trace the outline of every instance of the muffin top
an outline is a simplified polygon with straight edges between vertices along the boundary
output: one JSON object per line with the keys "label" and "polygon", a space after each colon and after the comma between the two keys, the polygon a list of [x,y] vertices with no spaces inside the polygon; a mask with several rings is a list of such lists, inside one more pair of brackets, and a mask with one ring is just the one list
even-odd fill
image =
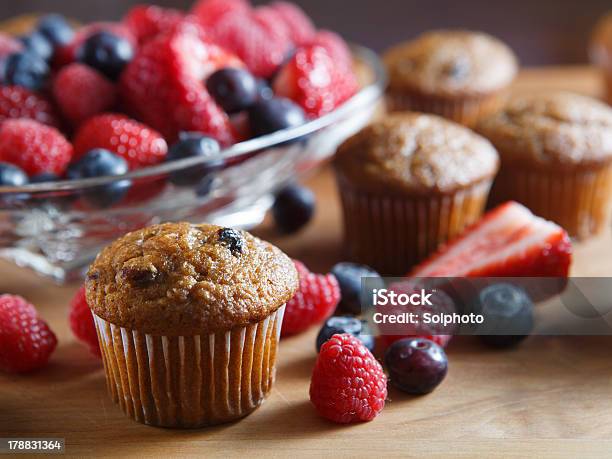
{"label": "muffin top", "polygon": [[86,281],[87,302],[96,315],[116,325],[150,334],[173,336],[201,334],[225,331],[262,320],[289,300],[298,288],[298,277],[293,262],[276,247],[245,232],[208,224],[168,223],[145,228],[125,235],[101,251],[89,269]]}
{"label": "muffin top", "polygon": [[607,66],[612,69],[612,12],[610,12],[599,20],[594,29],[591,41],[589,52],[593,61],[603,66]]}
{"label": "muffin top", "polygon": [[551,92],[545,93],[523,95],[512,98],[500,112],[482,121],[476,129],[490,140],[500,152],[503,161],[527,161],[531,164],[549,165],[553,164],[573,166],[590,164],[608,161],[612,158],[612,109],[605,104],[588,97],[566,92]]}
{"label": "muffin top", "polygon": [[496,38],[484,33],[465,31],[440,30],[426,33],[413,40],[396,46],[385,53],[384,60],[389,73],[389,88],[395,91],[415,90],[428,94],[451,97],[484,94],[500,89],[508,85],[516,75],[518,67],[517,60],[510,48]]}
{"label": "muffin top", "polygon": [[339,148],[334,161],[334,165],[340,177],[349,180],[354,187],[366,191],[383,193],[406,194],[450,193],[492,176],[497,172],[498,158],[496,151],[488,141],[464,127],[437,116],[415,113],[395,113],[375,122],[344,142]]}

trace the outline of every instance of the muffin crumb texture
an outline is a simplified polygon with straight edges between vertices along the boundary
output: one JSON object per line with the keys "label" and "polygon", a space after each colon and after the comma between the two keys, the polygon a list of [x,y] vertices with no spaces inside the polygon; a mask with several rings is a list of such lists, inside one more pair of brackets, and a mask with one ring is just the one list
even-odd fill
{"label": "muffin crumb texture", "polygon": [[335,160],[335,167],[340,176],[347,179],[356,187],[365,191],[393,194],[409,194],[450,193],[491,177],[496,173],[498,166],[497,152],[488,141],[466,128],[437,116],[412,113],[395,113],[370,125],[348,140],[339,148]]}
{"label": "muffin crumb texture", "polygon": [[129,233],[102,250],[88,271],[86,282],[88,304],[96,315],[116,325],[154,335],[177,336],[221,332],[260,321],[287,302],[293,295],[298,285],[297,273],[291,260],[278,249],[246,232],[207,224],[167,223]]}
{"label": "muffin crumb texture", "polygon": [[477,130],[491,141],[501,153],[503,162],[527,161],[536,165],[546,166],[552,164],[571,166],[587,166],[594,163],[606,162],[612,159],[612,109],[603,103],[589,97],[566,92],[552,92],[541,94],[528,94],[515,97],[497,114],[481,122]]}

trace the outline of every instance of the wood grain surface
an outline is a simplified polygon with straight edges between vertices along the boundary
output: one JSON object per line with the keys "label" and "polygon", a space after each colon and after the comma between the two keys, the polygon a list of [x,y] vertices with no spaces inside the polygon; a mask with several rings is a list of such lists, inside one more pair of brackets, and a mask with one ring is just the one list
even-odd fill
{"label": "wood grain surface", "polygon": [[[452,457],[572,457],[609,456],[612,450],[612,337],[532,337],[516,350],[496,352],[481,348],[473,337],[458,337],[448,347],[450,366],[448,377],[434,393],[423,397],[411,397],[391,389],[385,410],[374,422],[350,426],[336,426],[319,418],[308,401],[308,387],[315,356],[315,330],[281,342],[276,385],[266,403],[252,415],[234,424],[193,431],[169,430],[147,427],[127,419],[107,396],[101,363],[73,338],[67,324],[68,303],[77,286],[59,286],[5,263],[0,264],[0,291],[21,294],[35,303],[61,340],[49,366],[38,373],[22,376],[0,375],[0,437],[65,437],[68,457],[81,457],[85,455],[151,457],[195,456],[208,457],[332,456],[337,457]],[[297,236],[279,237],[268,222],[255,232],[274,242],[292,256],[301,259],[315,269],[325,270],[342,258],[339,206],[331,174],[327,168],[308,181],[318,195],[318,210],[314,222]],[[524,70],[515,88],[521,91],[556,87],[597,95],[599,88],[598,75],[589,68],[544,69]],[[610,232],[576,247],[572,275],[607,276],[612,275],[612,244]]]}

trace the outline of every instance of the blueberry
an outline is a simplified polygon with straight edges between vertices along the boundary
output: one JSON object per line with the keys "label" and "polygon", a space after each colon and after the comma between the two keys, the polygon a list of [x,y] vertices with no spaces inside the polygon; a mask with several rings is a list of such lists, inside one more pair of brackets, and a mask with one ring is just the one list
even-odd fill
{"label": "blueberry", "polygon": [[97,70],[112,80],[117,80],[125,66],[131,61],[134,55],[134,49],[128,40],[105,31],[101,31],[90,36],[83,44],[78,53],[78,60]]}
{"label": "blueberry", "polygon": [[447,374],[448,366],[447,357],[442,347],[429,340],[421,338],[405,338],[393,343],[387,350],[385,354],[385,364],[389,373],[389,378],[392,384],[400,390],[412,394],[425,394],[431,392],[440,384]]}
{"label": "blueberry", "polygon": [[211,158],[204,164],[190,167],[186,170],[176,171],[170,174],[170,181],[177,185],[184,186],[197,184],[210,172],[223,166],[224,162],[220,154],[221,149],[219,143],[214,139],[198,133],[181,133],[177,142],[171,146],[166,157],[166,161],[173,161],[187,158],[196,157]]}
{"label": "blueberry", "polygon": [[274,93],[271,87],[268,82],[264,79],[258,78],[257,81],[257,92],[258,100],[268,100],[274,98]]}
{"label": "blueberry", "polygon": [[339,334],[348,333],[358,338],[369,350],[373,352],[375,343],[374,337],[366,322],[353,317],[332,317],[328,319],[320,330],[316,342],[316,347],[318,352],[322,345],[335,334]]}
{"label": "blueberry", "polygon": [[4,78],[5,84],[21,86],[36,91],[44,87],[49,74],[49,68],[46,62],[37,55],[27,50],[22,52],[14,53],[8,56],[4,68]]}
{"label": "blueberry", "polygon": [[252,106],[258,99],[258,88],[257,81],[253,75],[246,70],[242,69],[229,67],[217,71],[208,77],[206,84],[207,89],[215,100],[227,113],[232,114],[239,112]]}
{"label": "blueberry", "polygon": [[27,35],[21,36],[19,39],[23,44],[26,49],[32,53],[38,55],[42,59],[46,61],[50,61],[53,55],[54,49],[52,43],[40,32],[35,31]]}
{"label": "blueberry", "polygon": [[533,328],[533,303],[525,291],[520,287],[507,283],[501,283],[488,286],[479,291],[475,298],[470,302],[470,312],[484,315],[484,321],[476,331],[483,342],[495,347],[508,347],[517,344],[528,336]]}
{"label": "blueberry", "polygon": [[251,130],[254,136],[261,136],[285,129],[299,126],[303,124],[307,121],[306,116],[302,108],[290,100],[283,98],[270,98],[257,101],[249,110],[249,122]]}
{"label": "blueberry", "polygon": [[289,185],[280,191],[276,196],[272,209],[272,214],[277,227],[282,231],[288,234],[298,231],[310,221],[314,213],[315,207],[315,197],[310,189],[297,185]]}
{"label": "blueberry", "polygon": [[74,36],[74,31],[72,27],[61,14],[50,14],[42,17],[38,23],[37,28],[40,33],[45,36],[48,41],[55,47],[64,46],[71,42]]}
{"label": "blueberry", "polygon": [[370,306],[366,301],[370,301],[370,295],[362,299],[362,279],[371,277],[374,284],[367,287],[381,288],[384,284],[380,275],[370,267],[358,264],[346,262],[336,264],[330,272],[335,275],[340,286],[341,294],[341,300],[338,306],[340,311],[357,315],[363,312],[363,310]]}
{"label": "blueberry", "polygon": [[30,183],[40,183],[53,182],[59,180],[59,176],[51,172],[43,172],[38,174],[31,177],[30,179]]}
{"label": "blueberry", "polygon": [[[122,175],[128,172],[128,164],[126,160],[105,149],[98,148],[89,151],[76,162],[71,164],[67,171],[67,178],[72,180],[106,176],[117,176]],[[131,184],[129,180],[117,180],[115,182],[90,189],[84,193],[83,199],[91,205],[97,207],[107,207],[117,202],[123,198],[127,192]]]}
{"label": "blueberry", "polygon": [[220,242],[228,247],[233,256],[243,253],[245,243],[244,239],[239,231],[231,228],[222,228],[217,231],[218,239]]}
{"label": "blueberry", "polygon": [[8,163],[0,162],[0,186],[11,186],[16,187],[26,185],[28,182],[28,176],[23,170],[16,166]]}

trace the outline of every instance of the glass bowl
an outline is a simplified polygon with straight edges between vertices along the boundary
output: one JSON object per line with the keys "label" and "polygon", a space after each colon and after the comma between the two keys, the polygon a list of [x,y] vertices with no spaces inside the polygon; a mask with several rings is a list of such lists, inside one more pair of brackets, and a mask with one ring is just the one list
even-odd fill
{"label": "glass bowl", "polygon": [[[377,110],[386,84],[386,74],[377,55],[366,48],[353,45],[352,49],[362,89],[344,104],[329,114],[298,127],[238,143],[220,153],[222,161],[205,158],[189,158],[134,171],[122,176],[33,184],[20,187],[0,187],[0,257],[62,282],[80,277],[88,264],[102,247],[126,232],[164,221],[211,222],[226,226],[249,228],[259,223],[272,203],[275,190],[313,170],[332,155],[339,143],[366,125]],[[126,188],[125,195],[112,205],[103,199],[111,187]]]}

